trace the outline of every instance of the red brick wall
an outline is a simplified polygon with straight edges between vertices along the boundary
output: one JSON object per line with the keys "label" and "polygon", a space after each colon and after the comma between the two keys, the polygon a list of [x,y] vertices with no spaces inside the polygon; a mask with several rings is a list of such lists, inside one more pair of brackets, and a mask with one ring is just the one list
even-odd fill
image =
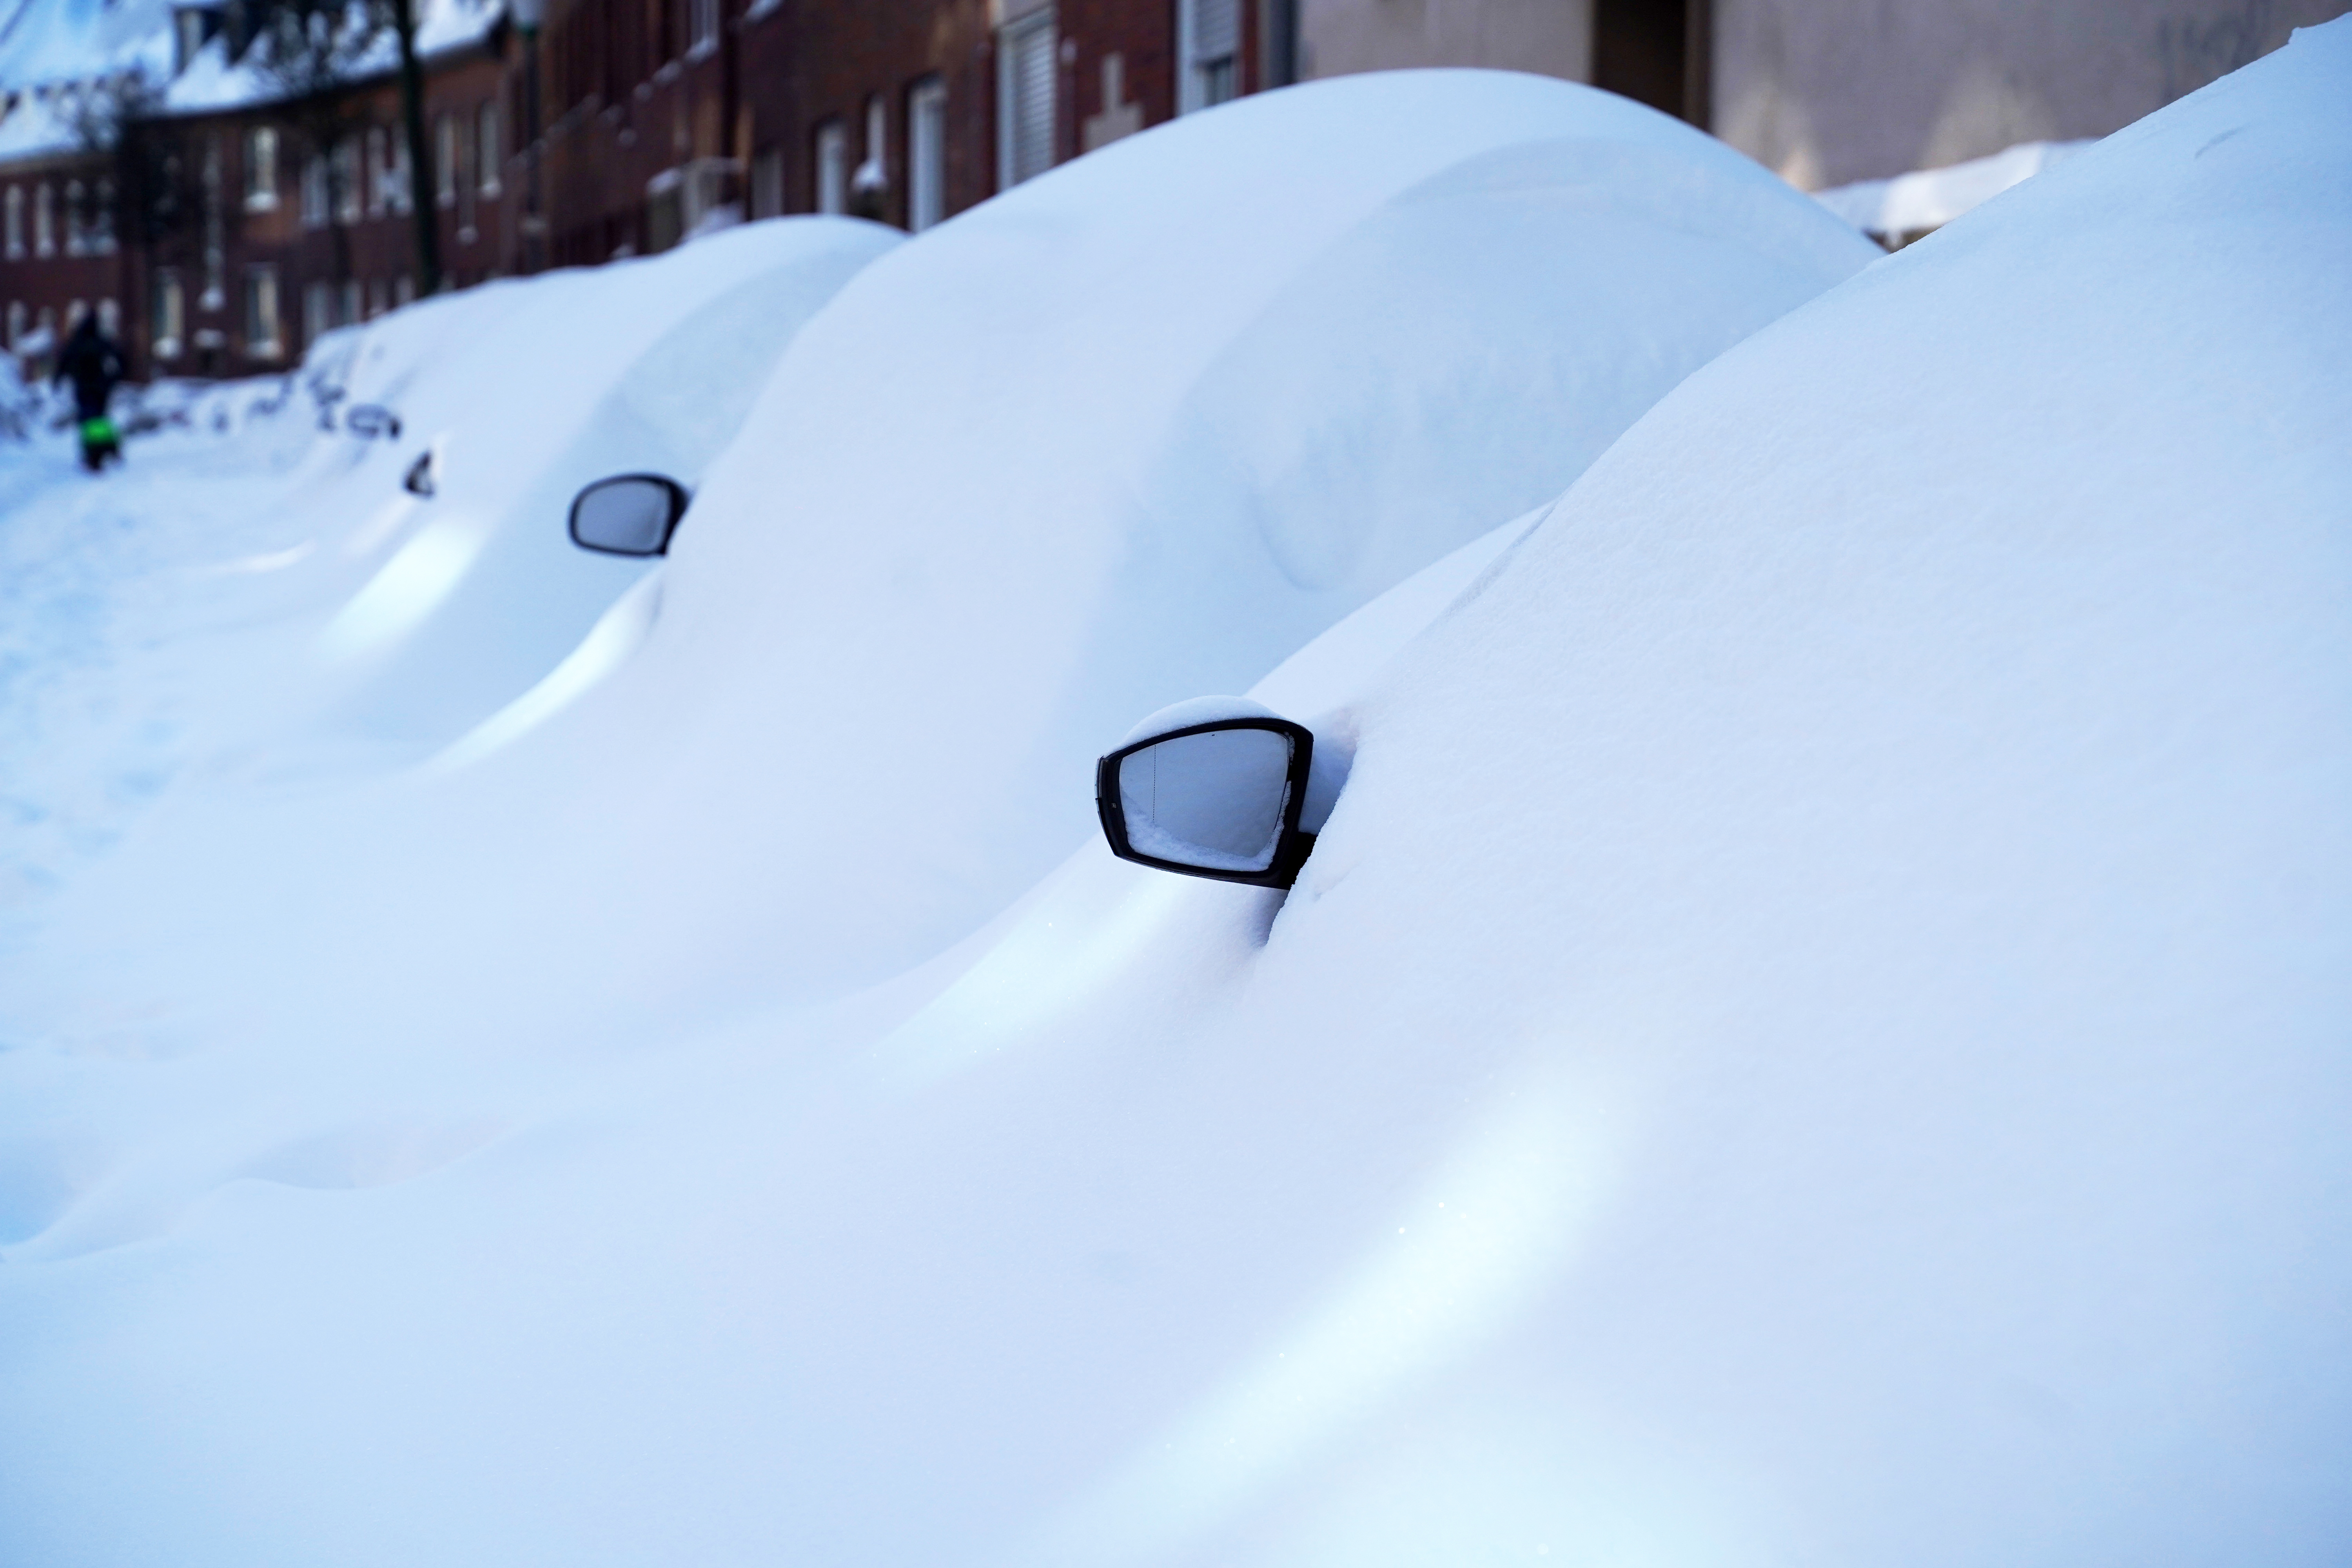
{"label": "red brick wall", "polygon": [[[726,198],[748,205],[750,172],[761,153],[781,153],[786,213],[815,208],[817,127],[836,117],[846,131],[850,168],[866,158],[866,103],[878,94],[886,106],[887,184],[871,215],[898,226],[908,221],[908,94],[934,77],[947,89],[944,207],[950,215],[985,200],[997,188],[996,54],[990,0],[775,0],[754,15],[749,0],[722,0],[719,37],[700,47],[688,38],[690,0],[551,0],[537,51],[540,88],[539,227],[527,224],[529,50],[520,36],[502,29],[485,47],[426,63],[427,148],[437,155],[439,117],[456,116],[470,147],[483,103],[500,105],[499,191],[492,197],[471,191],[435,214],[444,280],[455,287],[550,265],[595,264],[670,241],[677,226],[648,191],[672,186],[684,164],[715,171]],[[152,251],[127,244],[112,256],[0,258],[0,299],[64,312],[69,300],[117,299],[135,357],[149,348],[151,270],[170,268],[184,280],[189,331],[221,333],[222,347],[161,369],[233,375],[289,367],[304,350],[304,299],[312,283],[359,279],[363,304],[391,297],[395,279],[416,272],[411,217],[365,207],[356,223],[311,228],[300,219],[303,147],[293,127],[281,125],[277,209],[248,213],[244,206],[244,129],[276,114],[258,110],[174,122],[192,150],[216,137],[222,160],[223,297],[205,305],[202,225]],[[1058,0],[1058,159],[1078,156],[1084,122],[1105,110],[1104,61],[1118,56],[1124,93],[1147,128],[1172,118],[1177,101],[1176,0]],[[287,354],[266,362],[246,354],[243,279],[262,266],[277,269]],[[396,83],[387,79],[353,89],[350,101],[362,121],[402,135]],[[1259,87],[1260,4],[1244,0],[1240,88]],[[0,170],[0,185],[66,180],[70,159]]]}

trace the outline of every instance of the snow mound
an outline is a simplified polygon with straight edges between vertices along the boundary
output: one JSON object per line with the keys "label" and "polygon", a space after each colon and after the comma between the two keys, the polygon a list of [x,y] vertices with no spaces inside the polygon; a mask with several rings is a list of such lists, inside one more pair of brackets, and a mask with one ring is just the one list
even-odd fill
{"label": "snow mound", "polygon": [[[331,397],[329,423],[364,405],[392,409],[402,423],[398,440],[314,440],[282,501],[333,547],[306,569],[305,590],[334,608],[318,633],[296,698],[300,728],[270,709],[262,741],[283,766],[303,750],[412,760],[455,740],[546,677],[650,563],[578,550],[564,529],[572,497],[585,484],[617,472],[656,471],[694,486],[736,435],[789,341],[855,272],[898,241],[891,230],[846,218],[792,218],[756,225],[653,258],[482,287],[397,311],[358,331],[323,339],[304,367],[304,380]],[[413,495],[400,481],[420,458],[428,460],[433,494]]]}
{"label": "snow mound", "polygon": [[1200,691],[1241,689],[1337,619],[1435,558],[1554,494],[1662,395],[1712,355],[1869,261],[1873,250],[1773,177],[1685,126],[1601,93],[1531,76],[1435,71],[1356,78],[1251,100],[1119,142],[959,217],[869,268],[797,339],[742,437],[716,466],[667,569],[663,614],[640,654],[563,728],[511,754],[508,787],[562,801],[562,841],[541,853],[501,836],[549,902],[607,911],[583,952],[618,944],[688,998],[830,994],[908,967],[977,928],[1092,831],[1068,784],[1140,713]]}
{"label": "snow mound", "polygon": [[[2130,129],[1780,322],[1697,374],[1634,428],[1351,705],[1360,735],[1352,780],[1287,902],[1081,858],[877,1057],[861,1119],[828,1103],[826,1152],[777,1168],[780,1188],[890,1194],[858,1218],[912,1256],[953,1255],[954,1310],[856,1329],[883,1299],[853,1267],[820,1264],[813,1211],[789,1216],[790,1335],[827,1344],[829,1403],[790,1426],[835,1436],[951,1517],[902,1528],[869,1497],[770,1499],[801,1542],[852,1538],[878,1558],[989,1541],[1018,1563],[1297,1564],[1527,1560],[1827,1563],[2336,1563],[2352,1547],[2336,1475],[2352,1430],[2342,1326],[2352,1305],[2352,298],[2340,287],[2352,208],[2307,199],[2352,175],[2352,24],[2336,24]],[[875,1431],[856,1412],[920,1406],[921,1435]],[[918,1380],[983,1345],[950,1395],[926,1397]],[[1019,1386],[1020,1442],[990,1446]]]}
{"label": "snow mound", "polygon": [[2013,186],[2095,144],[2092,141],[2035,142],[2016,144],[1996,154],[1936,169],[1916,171],[1888,179],[1863,181],[1815,193],[1815,199],[1860,230],[1885,238],[1919,234],[1937,228]]}
{"label": "snow mound", "polygon": [[[1078,778],[1138,714],[1204,689],[1237,689],[1398,579],[1555,492],[1683,375],[1876,254],[1809,200],[1690,128],[1604,94],[1532,76],[1437,71],[1347,79],[1250,100],[1119,142],[905,244],[864,268],[802,331],[698,489],[657,590],[591,635],[620,565],[562,554],[559,502],[593,458],[621,466],[605,426],[572,425],[581,462],[541,472],[464,434],[522,395],[460,360],[436,369],[474,423],[360,363],[350,395],[397,401],[414,434],[453,428],[445,498],[371,503],[423,519],[321,640],[339,659],[332,721],[258,726],[250,752],[279,769],[341,725],[364,759],[437,738],[458,744],[424,774],[362,795],[210,797],[165,815],[82,900],[60,947],[121,954],[102,1012],[136,1015],[152,994],[269,1039],[314,1041],[332,1016],[338,1059],[406,1042],[618,1041],[777,1002],[835,998],[920,963],[982,925],[1094,831]],[[587,300],[510,285],[509,313],[576,334]],[[62,983],[17,1011],[55,1033],[93,1000]],[[554,686],[517,694],[527,664]]]}

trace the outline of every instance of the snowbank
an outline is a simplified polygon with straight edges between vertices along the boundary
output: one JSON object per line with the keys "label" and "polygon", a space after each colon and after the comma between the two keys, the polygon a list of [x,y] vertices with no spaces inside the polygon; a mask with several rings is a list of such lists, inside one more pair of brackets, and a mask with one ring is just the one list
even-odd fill
{"label": "snowbank", "polygon": [[[218,816],[188,804],[187,830],[225,855],[194,881],[155,881],[126,868],[128,907],[179,916],[233,942],[247,963],[268,940],[221,929],[220,889],[250,878],[286,786],[376,773],[445,748],[555,676],[609,609],[651,578],[645,564],[582,552],[565,537],[566,505],[579,486],[621,468],[660,468],[692,483],[733,435],[788,338],[851,272],[898,240],[887,229],[846,219],[780,219],[645,261],[436,299],[323,339],[299,374],[233,384],[162,384],[117,410],[134,432],[129,466],[95,488],[62,468],[69,441],[44,427],[13,455],[6,534],[7,624],[0,637],[7,739],[0,757],[0,952],[10,963],[0,1036],[41,1034],[68,1016],[43,1010],[52,997],[114,1012],[142,988],[136,961],[89,955],[69,939],[41,952],[12,952],[20,914],[37,935],[67,891],[181,795],[257,805],[264,842],[233,839]],[[398,439],[363,439],[338,412],[372,402],[402,417]],[[430,459],[435,493],[419,499],[401,482],[420,458]],[[20,480],[51,486],[27,501]]]}
{"label": "snowbank", "polygon": [[[208,795],[173,802],[89,888],[53,949],[113,955],[103,1004],[79,981],[52,983],[12,1010],[25,1034],[109,1033],[146,1008],[279,1043],[337,1036],[334,1056],[637,1038],[773,1002],[835,997],[920,963],[982,924],[1093,831],[1086,802],[1066,787],[1137,714],[1202,689],[1236,689],[1401,576],[1554,492],[1691,368],[1865,262],[1873,252],[1809,201],[1688,128],[1608,96],[1538,78],[1436,71],[1350,79],[1199,116],[1078,162],[901,247],[859,274],[801,335],[695,500],[651,605],[635,598],[575,664],[422,774],[359,796]],[[543,557],[520,554],[464,602],[482,637],[432,634],[337,709],[395,741],[480,693]],[[320,732],[272,721],[253,735],[245,777],[316,772]],[[416,391],[399,400],[413,432],[474,426],[427,414]],[[541,319],[577,323],[578,306],[547,304]]]}
{"label": "snowbank", "polygon": [[[385,884],[389,908],[439,907],[457,858],[495,852],[508,871],[452,947],[499,955],[497,1004],[540,1028],[626,1009],[651,1017],[838,994],[917,963],[982,924],[1092,831],[1087,805],[1066,787],[1137,714],[1201,690],[1242,687],[1333,621],[1421,565],[1554,493],[1690,369],[1868,260],[1868,248],[1759,169],[1665,118],[1558,81],[1477,73],[1402,73],[1257,99],[1086,158],[927,235],[862,273],[794,344],[740,438],[714,467],[666,569],[661,613],[640,653],[593,695],[418,809]],[[541,932],[549,979],[524,983],[490,931]]]}
{"label": "snowbank", "polygon": [[[299,733],[273,709],[267,744],[280,763],[306,747],[414,760],[453,742],[544,678],[649,565],[574,548],[564,528],[571,500],[584,484],[617,472],[658,471],[695,487],[736,435],[790,341],[855,273],[898,242],[893,230],[847,218],[793,218],[752,226],[646,260],[484,286],[384,317],[353,340],[322,342],[305,374],[341,391],[341,409],[374,403],[399,415],[401,439],[314,441],[282,504],[315,520],[329,552],[298,590],[333,609],[316,637],[298,699],[308,706]],[[421,499],[402,488],[402,475],[429,453],[435,493]]]}
{"label": "snowbank", "polygon": [[[1633,430],[1371,688],[1337,701],[1360,746],[1349,786],[1288,902],[1081,858],[949,990],[866,1057],[835,1101],[777,1127],[771,1206],[763,1300],[781,1342],[818,1348],[771,1373],[793,1496],[761,1498],[780,1553],[877,1561],[950,1551],[992,1562],[1259,1564],[1549,1560],[1688,1563],[2334,1563],[2352,1547],[2336,1462],[2352,1440],[2352,1379],[2337,1349],[2352,1295],[2352,1079],[2340,1047],[2352,1006],[2352,633],[2348,633],[2352,308],[2338,283],[2348,216],[2302,198],[2352,169],[2352,26],[2339,24],[2147,121],[1795,314],[1696,376]],[[883,1473],[934,1512],[911,1521],[842,1477]],[[856,1202],[857,1246],[830,1215],[845,1193]]]}
{"label": "snowbank", "polygon": [[2020,143],[1993,155],[1940,168],[1911,172],[1890,179],[1864,181],[1816,193],[1815,198],[1861,231],[1884,238],[1913,237],[1937,228],[2002,192],[2095,144],[2088,141],[2060,142],[2040,142]]}
{"label": "snowbank", "polygon": [[[2352,1088],[2341,1058],[2352,931],[2345,518],[2352,514],[2345,213],[2305,198],[2352,168],[2352,28],[2337,24],[2154,117],[1760,331],[1664,397],[1526,536],[1432,524],[1424,570],[1253,693],[1355,738],[1354,774],[1291,898],[1154,875],[1089,847],[965,947],[847,1003],[583,1064],[551,1093],[510,1039],[402,1039],[434,1078],[352,1069],[341,1100],[207,1036],[176,1062],[9,1052],[20,1191],[52,1194],[0,1278],[0,1522],[44,1563],[1220,1563],[1500,1562],[2333,1564],[2343,1560]],[[686,524],[648,640],[590,696],[445,787],[543,789],[571,757],[604,788],[547,804],[579,877],[526,849],[486,863],[610,921],[595,1006],[654,1005],[698,946],[764,943],[782,996],[919,943],[875,917],[967,846],[971,904],[1043,840],[1046,786],[1082,821],[1087,777],[1056,749],[1234,679],[1263,617],[1293,627],[1368,598],[1411,552],[1370,523],[1319,520],[1339,549],[1282,556],[1287,528],[1221,511],[1187,400],[1232,344],[1187,311],[1202,211],[1251,204],[1211,190],[1114,245],[1061,205],[1128,148],[1139,174],[1178,137],[1154,132],[1084,161],[877,262],[803,335]],[[988,283],[987,381],[914,308],[889,338],[877,300]],[[320,984],[294,934],[222,879],[226,921],[274,945],[289,992]],[[518,977],[596,925],[549,916],[497,948]],[[1360,82],[1358,78],[1180,124],[1198,142]],[[415,964],[413,986],[495,1007],[457,965]],[[887,412],[936,406],[935,446],[881,437]],[[1475,155],[1367,111],[1417,159]],[[325,1058],[372,1024],[314,1006]],[[1250,596],[1238,631],[1209,614],[1217,583]],[[419,849],[390,813],[352,825]]]}

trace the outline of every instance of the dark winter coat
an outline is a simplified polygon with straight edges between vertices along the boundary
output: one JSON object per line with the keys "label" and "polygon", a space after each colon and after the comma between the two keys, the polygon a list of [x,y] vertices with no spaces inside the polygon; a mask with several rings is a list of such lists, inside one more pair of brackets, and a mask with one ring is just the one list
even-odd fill
{"label": "dark winter coat", "polygon": [[102,332],[93,317],[85,315],[76,326],[60,353],[52,382],[62,383],[70,379],[74,387],[79,417],[84,421],[103,416],[113,387],[122,379],[125,364],[121,346]]}

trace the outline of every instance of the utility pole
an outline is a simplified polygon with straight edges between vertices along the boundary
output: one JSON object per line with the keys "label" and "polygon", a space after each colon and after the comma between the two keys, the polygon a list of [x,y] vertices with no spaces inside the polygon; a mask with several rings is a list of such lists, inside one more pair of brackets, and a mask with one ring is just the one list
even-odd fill
{"label": "utility pole", "polygon": [[410,168],[410,195],[415,229],[419,297],[438,293],[442,283],[438,253],[438,213],[433,198],[434,185],[425,120],[423,77],[415,48],[414,0],[394,0],[394,15],[399,47],[401,94]]}

